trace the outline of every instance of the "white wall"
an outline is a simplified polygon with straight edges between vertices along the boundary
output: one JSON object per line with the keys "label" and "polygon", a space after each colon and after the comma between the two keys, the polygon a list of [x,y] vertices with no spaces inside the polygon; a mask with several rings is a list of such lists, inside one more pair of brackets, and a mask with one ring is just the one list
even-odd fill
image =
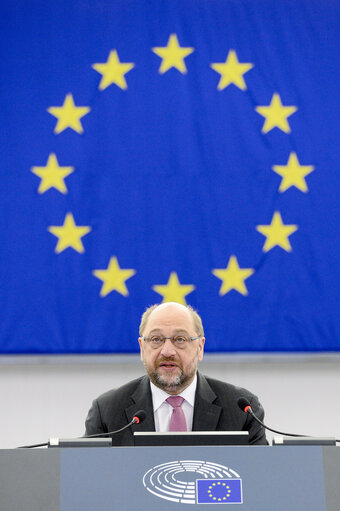
{"label": "white wall", "polygon": [[[33,443],[45,442],[50,437],[64,438],[82,435],[84,431],[84,421],[92,399],[108,389],[116,387],[144,373],[138,356],[61,357],[0,357],[0,448],[10,448]],[[258,395],[266,411],[266,423],[272,427],[289,432],[305,433],[317,436],[340,436],[340,408],[338,404],[338,394],[340,390],[340,355],[281,355],[220,355],[206,355],[200,367],[202,373],[245,387]]]}

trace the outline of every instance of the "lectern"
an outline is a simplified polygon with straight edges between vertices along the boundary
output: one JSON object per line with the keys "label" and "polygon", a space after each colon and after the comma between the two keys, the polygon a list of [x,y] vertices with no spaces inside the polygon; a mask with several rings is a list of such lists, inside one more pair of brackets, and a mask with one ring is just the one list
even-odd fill
{"label": "lectern", "polygon": [[194,446],[190,447],[146,447],[80,448],[0,450],[0,511],[132,511],[186,511],[190,510],[205,511],[235,510],[242,511],[340,511],[340,451],[339,447],[297,446],[271,447],[267,446]]}

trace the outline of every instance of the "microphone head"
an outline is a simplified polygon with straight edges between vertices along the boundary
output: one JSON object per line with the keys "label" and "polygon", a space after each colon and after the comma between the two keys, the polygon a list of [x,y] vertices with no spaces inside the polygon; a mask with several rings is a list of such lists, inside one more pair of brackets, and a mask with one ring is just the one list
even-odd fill
{"label": "microphone head", "polygon": [[248,399],[244,397],[240,397],[237,402],[238,405],[241,410],[246,413],[249,411],[247,410],[252,408],[251,407],[250,403]]}
{"label": "microphone head", "polygon": [[147,414],[146,413],[144,410],[138,410],[134,415],[133,419],[135,419],[135,422],[138,424],[144,421],[146,417]]}

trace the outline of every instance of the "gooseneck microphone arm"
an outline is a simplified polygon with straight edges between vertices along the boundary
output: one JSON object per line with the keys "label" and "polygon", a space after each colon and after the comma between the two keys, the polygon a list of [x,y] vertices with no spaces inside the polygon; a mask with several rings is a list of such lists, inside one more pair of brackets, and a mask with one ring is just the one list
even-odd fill
{"label": "gooseneck microphone arm", "polygon": [[134,424],[138,424],[142,422],[143,422],[146,417],[146,412],[143,410],[139,410],[134,416],[132,420],[128,424],[117,430],[105,433],[87,435],[80,438],[97,438],[104,437],[115,434],[119,433],[124,430],[133,425]]}
{"label": "gooseneck microphone arm", "polygon": [[[302,438],[313,438],[309,435],[305,435],[289,433],[285,433],[271,428],[267,426],[255,415],[247,398],[242,397],[238,399],[237,403],[239,407],[242,411],[251,415],[254,419],[257,422],[264,428],[274,433],[276,433],[284,436],[288,436]],[[334,439],[336,443],[340,443],[340,439]]]}
{"label": "gooseneck microphone arm", "polygon": [[[77,437],[78,439],[87,438],[98,438],[105,437],[119,433],[130,427],[134,424],[138,424],[144,421],[146,417],[146,412],[143,410],[139,410],[134,416],[132,420],[128,424],[121,428],[117,430],[105,433],[94,434],[90,435],[85,435],[82,437]],[[46,442],[48,443],[44,443],[17,447],[20,448],[31,448],[44,447],[49,446],[50,442]]]}
{"label": "gooseneck microphone arm", "polygon": [[263,427],[274,433],[276,433],[285,436],[289,436],[305,438],[309,435],[305,435],[288,433],[281,432],[277,430],[271,428],[265,425],[254,413],[251,407],[250,403],[246,398],[242,397],[240,398],[239,398],[237,403],[239,407],[242,411],[251,415],[255,420],[257,422]]}

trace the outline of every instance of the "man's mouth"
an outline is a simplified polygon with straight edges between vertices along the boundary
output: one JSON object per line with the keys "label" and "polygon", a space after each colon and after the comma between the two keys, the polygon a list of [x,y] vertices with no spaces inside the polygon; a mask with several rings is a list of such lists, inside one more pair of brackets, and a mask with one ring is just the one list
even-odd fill
{"label": "man's mouth", "polygon": [[166,372],[170,372],[175,370],[178,366],[175,362],[166,362],[162,361],[164,362],[160,362],[158,366],[159,368],[163,368]]}

